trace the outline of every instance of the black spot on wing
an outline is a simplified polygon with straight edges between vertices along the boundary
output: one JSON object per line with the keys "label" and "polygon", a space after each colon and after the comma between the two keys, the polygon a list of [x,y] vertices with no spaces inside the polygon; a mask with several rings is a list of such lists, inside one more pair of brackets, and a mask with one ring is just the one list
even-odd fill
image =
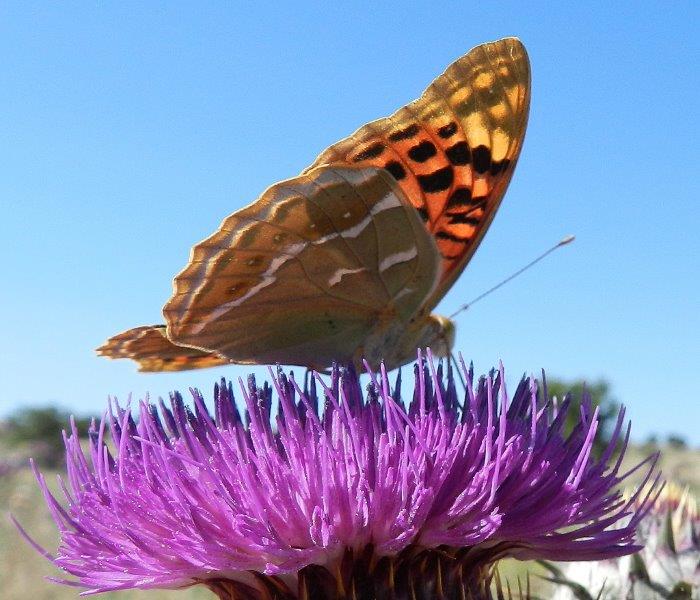
{"label": "black spot on wing", "polygon": [[486,146],[480,145],[472,150],[472,158],[475,171],[480,174],[486,173],[491,168],[491,155],[490,150]]}
{"label": "black spot on wing", "polygon": [[370,159],[375,158],[381,155],[385,149],[385,145],[381,142],[377,142],[367,147],[365,150],[364,150],[356,155],[353,159],[354,162],[358,162]]}
{"label": "black spot on wing", "polygon": [[438,129],[438,134],[441,138],[446,139],[452,136],[456,133],[457,129],[457,124],[454,122],[452,122]]}
{"label": "black spot on wing", "polygon": [[435,155],[437,151],[435,145],[429,141],[425,140],[409,149],[408,155],[414,162],[423,163]]}
{"label": "black spot on wing", "polygon": [[471,217],[469,212],[462,212],[458,213],[447,213],[449,220],[449,224],[466,224],[476,226],[481,222],[479,218],[472,216]]}
{"label": "black spot on wing", "polygon": [[454,177],[454,170],[450,165],[427,175],[417,175],[418,182],[422,190],[426,193],[437,193],[449,189],[453,183]]}
{"label": "black spot on wing", "polygon": [[492,163],[490,170],[491,175],[497,175],[506,170],[509,166],[511,162],[507,159],[503,159],[503,160]]}
{"label": "black spot on wing", "polygon": [[439,230],[435,235],[437,238],[459,243],[465,243],[470,241],[473,237],[463,237],[452,234],[443,230]]}
{"label": "black spot on wing", "polygon": [[423,207],[418,207],[416,209],[423,221],[427,222],[429,219],[429,215],[427,210]]}
{"label": "black spot on wing", "polygon": [[448,210],[452,208],[468,206],[471,206],[472,202],[471,190],[467,187],[458,187],[450,195],[446,207]]}
{"label": "black spot on wing", "polygon": [[450,162],[454,165],[466,165],[470,163],[471,159],[471,153],[468,144],[462,141],[446,149],[445,152]]}
{"label": "black spot on wing", "polygon": [[388,137],[390,141],[395,142],[404,140],[409,139],[417,135],[419,131],[419,127],[415,124],[414,124],[402,130],[397,131],[389,135]]}
{"label": "black spot on wing", "polygon": [[398,181],[404,179],[406,176],[406,172],[402,164],[396,161],[391,161],[383,167]]}
{"label": "black spot on wing", "polygon": [[488,196],[481,196],[479,197],[473,197],[472,200],[471,205],[472,209],[485,208],[488,200]]}

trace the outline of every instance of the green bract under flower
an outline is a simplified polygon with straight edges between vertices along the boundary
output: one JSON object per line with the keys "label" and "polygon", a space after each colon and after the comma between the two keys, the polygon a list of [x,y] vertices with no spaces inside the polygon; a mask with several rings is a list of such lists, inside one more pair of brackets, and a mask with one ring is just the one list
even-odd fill
{"label": "green bract under flower", "polygon": [[[584,560],[614,557],[637,551],[633,535],[654,489],[626,500],[615,490],[623,477],[619,472],[621,458],[609,465],[619,439],[626,444],[621,410],[610,444],[598,460],[590,454],[597,427],[597,411],[584,401],[577,427],[567,437],[562,433],[569,402],[558,405],[547,399],[545,387],[533,378],[523,378],[511,398],[507,395],[502,370],[474,382],[471,370],[463,369],[468,389],[459,395],[451,372],[419,357],[412,399],[402,398],[400,378],[392,389],[385,372],[370,375],[371,383],[364,394],[355,372],[335,368],[330,377],[312,376],[306,391],[281,371],[260,388],[252,378],[240,390],[246,413],[241,419],[230,382],[215,386],[213,415],[209,413],[199,392],[193,390],[194,410],[187,408],[179,394],[171,394],[170,407],[141,404],[137,413],[111,406],[108,416],[91,433],[90,455],[84,456],[75,429],[66,440],[68,467],[64,506],[50,494],[40,473],[39,481],[62,537],[53,562],[91,592],[136,588],[175,588],[203,583],[222,598],[488,598],[493,565],[502,557]],[[105,441],[108,433],[117,452],[111,454]],[[272,416],[273,397],[279,398],[279,412]]]}

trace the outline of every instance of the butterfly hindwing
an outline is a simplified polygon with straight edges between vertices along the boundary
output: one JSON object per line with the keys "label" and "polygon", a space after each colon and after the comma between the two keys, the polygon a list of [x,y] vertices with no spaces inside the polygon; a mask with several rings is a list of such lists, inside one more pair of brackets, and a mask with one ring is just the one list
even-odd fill
{"label": "butterfly hindwing", "polygon": [[173,296],[164,308],[169,338],[176,343],[216,351],[236,362],[282,362],[326,367],[333,360],[350,360],[381,319],[409,320],[434,289],[438,279],[439,261],[436,246],[393,178],[382,169],[352,166],[318,167],[301,176],[273,185],[255,203],[228,216],[216,233],[193,248],[189,265],[175,278]]}
{"label": "butterfly hindwing", "polygon": [[134,328],[113,336],[96,350],[99,355],[110,358],[129,358],[139,363],[139,371],[144,372],[177,371],[211,367],[229,364],[229,360],[210,352],[175,345],[165,336],[165,325],[154,325]]}

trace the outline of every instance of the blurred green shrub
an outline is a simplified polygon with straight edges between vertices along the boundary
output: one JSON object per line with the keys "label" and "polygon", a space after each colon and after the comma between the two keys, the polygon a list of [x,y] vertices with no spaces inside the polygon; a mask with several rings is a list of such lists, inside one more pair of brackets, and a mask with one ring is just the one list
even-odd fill
{"label": "blurred green shrub", "polygon": [[[580,407],[584,392],[590,396],[594,407],[600,407],[598,429],[594,444],[593,452],[599,455],[609,442],[611,433],[615,426],[620,404],[611,393],[610,383],[603,379],[592,382],[580,380],[569,381],[547,377],[547,388],[550,396],[556,396],[559,402],[563,401],[567,393],[571,394],[573,406]],[[569,411],[566,426],[567,435],[578,422],[580,413],[578,409]]]}
{"label": "blurred green shrub", "polygon": [[[4,449],[4,454],[15,454],[15,461],[31,457],[42,467],[54,468],[63,464],[65,451],[61,431],[69,429],[70,413],[55,406],[47,406],[19,408],[0,424],[0,442]],[[86,438],[92,417],[74,417],[80,436]]]}

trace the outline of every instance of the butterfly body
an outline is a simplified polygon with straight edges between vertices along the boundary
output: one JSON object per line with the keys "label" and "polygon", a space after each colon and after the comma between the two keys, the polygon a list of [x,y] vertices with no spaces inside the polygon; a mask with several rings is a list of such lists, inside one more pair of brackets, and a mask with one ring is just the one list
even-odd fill
{"label": "butterfly body", "polygon": [[449,319],[440,315],[428,314],[419,314],[408,323],[404,323],[397,319],[389,319],[384,326],[380,325],[368,336],[364,345],[356,350],[351,360],[356,364],[362,364],[362,360],[366,360],[369,364],[375,367],[383,362],[386,368],[391,370],[415,359],[417,348],[430,348],[436,357],[448,357],[454,343],[455,333],[454,323]]}
{"label": "butterfly body", "polygon": [[217,232],[193,248],[189,264],[174,279],[174,293],[163,309],[167,327],[137,328],[113,337],[97,351],[112,358],[128,356],[138,361],[142,370],[176,370],[228,363],[284,363],[324,369],[334,360],[358,363],[363,357],[376,366],[382,358],[391,368],[412,360],[419,346],[431,346],[438,355],[449,353],[454,337],[454,325],[447,319],[430,313],[469,261],[494,216],[508,184],[522,144],[529,105],[529,64],[521,42],[511,38],[477,47],[456,62],[431,84],[420,98],[386,118],[371,122],[323,152],[300,176],[272,185],[255,202],[225,218]]}

